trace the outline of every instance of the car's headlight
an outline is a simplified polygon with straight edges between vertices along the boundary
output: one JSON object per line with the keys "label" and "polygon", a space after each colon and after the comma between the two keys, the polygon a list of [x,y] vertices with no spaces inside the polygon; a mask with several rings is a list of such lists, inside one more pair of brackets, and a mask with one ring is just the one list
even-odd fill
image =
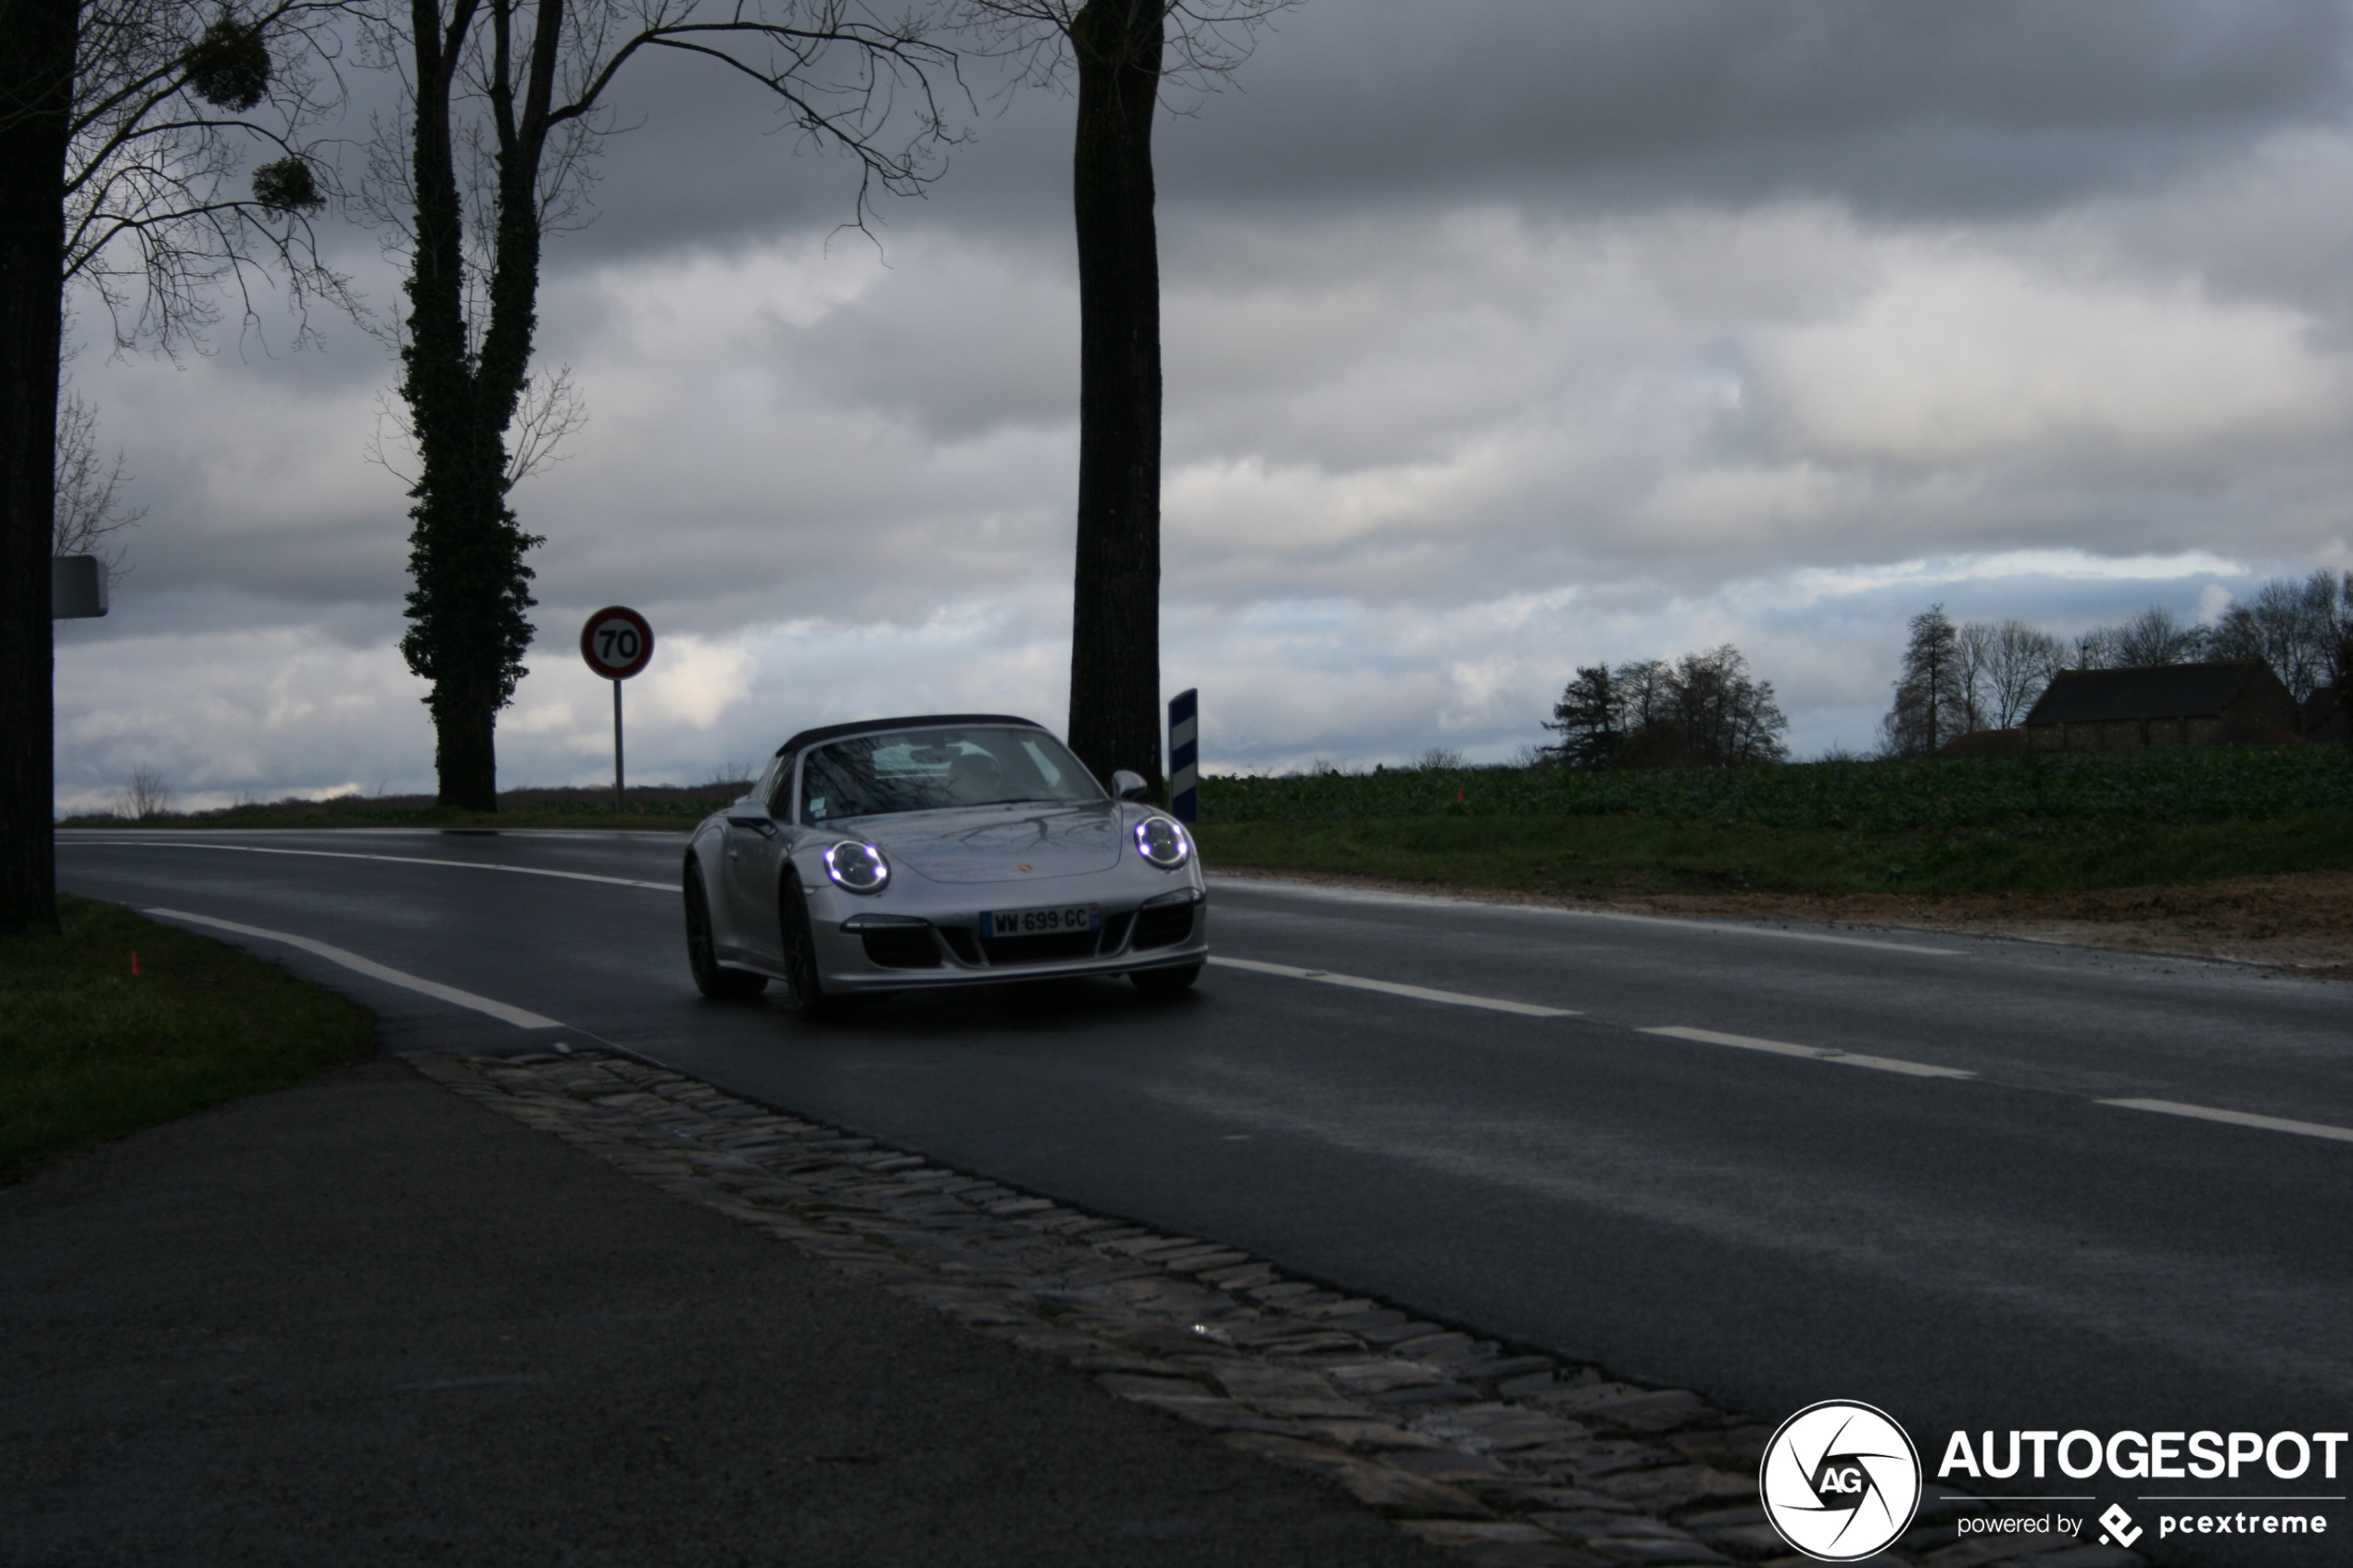
{"label": "car's headlight", "polygon": [[876,845],[854,841],[843,841],[824,849],[824,859],[828,875],[835,884],[852,893],[871,895],[882,891],[889,881],[890,868],[882,849]]}
{"label": "car's headlight", "polygon": [[1192,844],[1183,825],[1167,816],[1151,815],[1136,824],[1134,834],[1138,853],[1150,863],[1163,870],[1175,870],[1184,865],[1192,855]]}

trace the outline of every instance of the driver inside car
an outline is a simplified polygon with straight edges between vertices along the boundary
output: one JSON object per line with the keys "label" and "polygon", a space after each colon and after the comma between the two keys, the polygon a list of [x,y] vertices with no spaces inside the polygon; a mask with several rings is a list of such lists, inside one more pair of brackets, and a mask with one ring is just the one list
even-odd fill
{"label": "driver inside car", "polygon": [[986,803],[1000,797],[1003,793],[1000,765],[994,756],[985,752],[961,754],[951,764],[949,778],[949,792],[951,799],[960,804]]}

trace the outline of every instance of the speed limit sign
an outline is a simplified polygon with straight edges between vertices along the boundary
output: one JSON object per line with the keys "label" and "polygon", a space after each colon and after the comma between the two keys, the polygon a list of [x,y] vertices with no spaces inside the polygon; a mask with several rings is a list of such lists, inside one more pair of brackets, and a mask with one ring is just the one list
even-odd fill
{"label": "speed limit sign", "polygon": [[646,669],[654,648],[654,635],[645,617],[630,608],[616,606],[600,609],[589,617],[581,633],[581,655],[596,675],[617,681],[629,678]]}

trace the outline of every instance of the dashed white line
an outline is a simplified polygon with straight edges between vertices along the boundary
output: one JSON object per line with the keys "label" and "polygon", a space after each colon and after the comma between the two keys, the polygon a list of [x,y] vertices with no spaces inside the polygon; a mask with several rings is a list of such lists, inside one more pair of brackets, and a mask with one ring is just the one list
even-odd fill
{"label": "dashed white line", "polygon": [[393,969],[346,950],[305,936],[246,925],[217,918],[167,909],[149,909],[144,912],[157,918],[184,922],[293,946],[367,976],[485,1014],[523,1029],[564,1027],[560,1021]]}
{"label": "dashed white line", "polygon": [[1531,1017],[1549,1018],[1579,1016],[1576,1011],[1499,998],[1483,997],[1323,971],[1213,955],[1207,961],[1213,965],[1297,979],[1451,1005],[1470,1007]]}
{"label": "dashed white line", "polygon": [[2097,1104],[2136,1110],[2339,1141],[2353,1142],[2353,1128],[2349,1128],[2151,1098],[2120,1098],[2098,1100]]}
{"label": "dashed white line", "polygon": [[199,843],[175,840],[147,841],[107,838],[102,842],[135,847],[207,849],[268,855],[340,859],[495,872],[648,889],[668,893],[678,892],[677,884],[565,871],[442,859],[355,852],[286,848],[220,843]]}
{"label": "dashed white line", "polygon": [[1500,910],[1565,919],[1668,927],[1716,935],[1805,942],[1929,956],[1967,957],[1965,950],[1881,938],[1867,938],[1735,922],[1717,922],[1529,903],[1505,898],[1472,898],[1441,894],[1396,892],[1291,882],[1279,877],[1221,873],[1209,876],[1213,889],[1269,889],[1305,898],[1378,905],[1440,905],[1477,909]]}
{"label": "dashed white line", "polygon": [[1947,1079],[1970,1079],[1979,1076],[1973,1072],[1901,1060],[1681,1026],[1662,1026],[1640,1029],[1638,1033],[1894,1073],[1911,1076]]}

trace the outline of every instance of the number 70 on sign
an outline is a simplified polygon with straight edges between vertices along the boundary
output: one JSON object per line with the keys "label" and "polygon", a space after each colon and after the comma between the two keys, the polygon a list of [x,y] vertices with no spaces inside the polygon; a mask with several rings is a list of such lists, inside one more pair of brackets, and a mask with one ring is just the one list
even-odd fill
{"label": "number 70 on sign", "polygon": [[655,638],[650,626],[641,614],[625,607],[614,606],[599,610],[588,618],[581,633],[581,654],[588,666],[598,676],[617,681],[628,679],[645,669],[652,655]]}

